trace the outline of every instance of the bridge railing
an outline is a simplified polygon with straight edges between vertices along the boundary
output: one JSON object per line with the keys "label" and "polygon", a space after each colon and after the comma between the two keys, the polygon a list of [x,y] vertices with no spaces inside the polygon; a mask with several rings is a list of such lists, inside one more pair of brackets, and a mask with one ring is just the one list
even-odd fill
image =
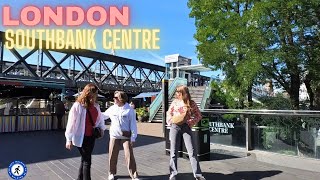
{"label": "bridge railing", "polygon": [[320,159],[320,111],[300,110],[250,110],[228,109],[202,109],[203,118],[201,122],[201,126],[208,127],[210,132],[210,141],[214,144],[220,144],[230,146],[235,146],[245,148],[249,151],[252,150],[259,150],[302,157],[306,157]]}

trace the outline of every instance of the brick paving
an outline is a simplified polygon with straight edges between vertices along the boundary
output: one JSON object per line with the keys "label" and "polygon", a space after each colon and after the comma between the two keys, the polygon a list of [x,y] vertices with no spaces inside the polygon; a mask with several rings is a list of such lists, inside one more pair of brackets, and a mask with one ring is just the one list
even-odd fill
{"label": "brick paving", "polygon": [[[78,167],[80,163],[80,155],[75,147],[71,152],[64,148],[65,141],[64,136],[64,132],[58,131],[39,131],[37,132],[30,132],[10,133],[0,134],[0,180],[5,180],[10,179],[7,172],[9,164],[15,160],[23,161],[27,166],[28,170],[27,176],[23,179],[38,180],[55,180],[64,179],[62,180],[76,179]],[[292,180],[299,179],[311,180],[320,179],[320,173],[296,169],[269,164],[257,161],[251,157],[225,155],[217,153],[211,153],[211,161],[202,161],[200,164],[204,174],[208,180],[215,179],[234,179],[238,180],[243,179],[288,179]],[[134,148],[134,153],[136,158],[138,169],[141,179],[147,179],[164,180],[168,179],[168,167],[169,157],[165,155],[165,143],[162,137],[162,124],[149,123],[139,123],[138,128],[140,133]],[[93,180],[107,179],[108,165],[107,161],[108,157],[107,151],[109,139],[107,135],[104,138],[97,141],[93,154],[92,177]],[[178,179],[189,180],[193,179],[189,161],[186,159],[179,158],[178,164],[179,170],[179,174]],[[130,179],[124,163],[124,156],[123,151],[120,151],[118,165],[118,173],[116,178],[120,180],[125,180]]]}

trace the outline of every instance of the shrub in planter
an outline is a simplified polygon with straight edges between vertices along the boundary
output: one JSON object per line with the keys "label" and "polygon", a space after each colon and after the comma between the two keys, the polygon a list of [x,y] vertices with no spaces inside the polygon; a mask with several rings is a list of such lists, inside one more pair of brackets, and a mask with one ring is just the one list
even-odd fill
{"label": "shrub in planter", "polygon": [[140,108],[137,108],[136,111],[138,117],[138,121],[141,122],[147,121],[148,119],[148,115],[149,115],[146,108],[144,107]]}

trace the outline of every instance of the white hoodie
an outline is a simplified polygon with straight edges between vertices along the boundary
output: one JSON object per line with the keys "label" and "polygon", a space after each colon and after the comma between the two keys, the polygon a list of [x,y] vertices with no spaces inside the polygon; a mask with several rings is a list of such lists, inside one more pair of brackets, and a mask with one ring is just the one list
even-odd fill
{"label": "white hoodie", "polygon": [[131,142],[135,142],[137,136],[137,132],[136,115],[135,110],[131,108],[129,104],[125,102],[124,106],[120,107],[116,104],[107,109],[104,113],[101,113],[107,117],[104,118],[110,118],[111,120],[111,126],[109,131],[110,133],[110,137],[117,139],[129,139],[126,137],[122,136],[122,131],[131,131]]}

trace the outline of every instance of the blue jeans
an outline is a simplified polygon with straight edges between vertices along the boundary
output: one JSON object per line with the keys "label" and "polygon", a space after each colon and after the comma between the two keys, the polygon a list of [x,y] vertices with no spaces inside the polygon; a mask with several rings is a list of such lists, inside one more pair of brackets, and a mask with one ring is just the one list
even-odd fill
{"label": "blue jeans", "polygon": [[194,147],[194,143],[191,129],[186,123],[182,125],[180,125],[172,124],[170,128],[170,136],[169,134],[170,142],[170,179],[178,174],[177,161],[178,150],[180,149],[181,139],[181,135],[182,135],[189,157],[194,177],[202,177],[202,173],[200,168],[199,161],[197,155],[196,149]]}

